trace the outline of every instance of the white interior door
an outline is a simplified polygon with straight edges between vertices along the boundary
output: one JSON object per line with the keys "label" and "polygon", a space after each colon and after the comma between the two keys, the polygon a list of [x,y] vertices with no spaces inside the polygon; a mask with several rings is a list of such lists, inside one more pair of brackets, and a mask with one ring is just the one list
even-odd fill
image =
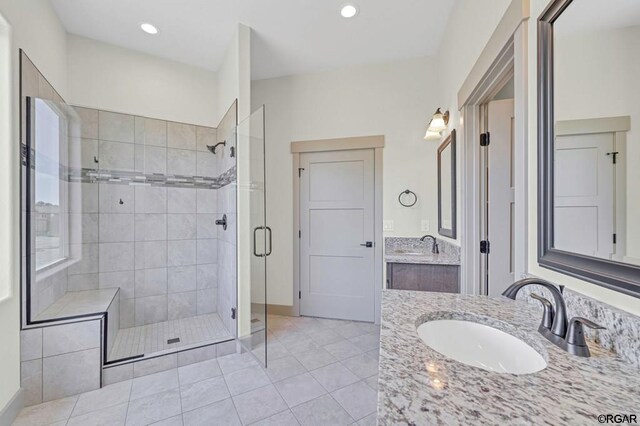
{"label": "white interior door", "polygon": [[300,314],[309,316],[366,321],[374,321],[374,293],[375,289],[374,270],[374,150],[369,149],[312,153],[305,153],[300,156],[300,268]]}
{"label": "white interior door", "polygon": [[511,284],[515,281],[514,276],[515,191],[513,168],[514,152],[514,104],[513,99],[502,100],[489,102],[488,107],[488,130],[490,134],[490,143],[488,147],[487,202],[488,213],[487,220],[488,239],[490,243],[490,249],[488,257],[488,296],[498,296]]}
{"label": "white interior door", "polygon": [[612,159],[608,154],[614,151],[614,133],[557,136],[555,141],[554,176],[554,248],[601,258],[610,259],[614,251],[613,237],[614,231],[614,167]]}

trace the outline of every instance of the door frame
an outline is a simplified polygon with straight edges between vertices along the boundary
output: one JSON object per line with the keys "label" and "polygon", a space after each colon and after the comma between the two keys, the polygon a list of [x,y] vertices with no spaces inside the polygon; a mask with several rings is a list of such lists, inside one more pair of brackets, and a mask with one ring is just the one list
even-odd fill
{"label": "door frame", "polygon": [[299,141],[291,142],[293,187],[293,305],[291,315],[300,316],[299,294],[300,290],[300,244],[299,234],[300,226],[300,183],[299,176],[300,154],[304,153],[372,149],[374,153],[374,281],[375,285],[374,292],[374,307],[375,323],[380,324],[381,306],[381,300],[383,284],[383,206],[382,198],[383,194],[382,176],[383,169],[383,150],[385,143],[384,136],[380,135],[370,136],[315,140]]}
{"label": "door frame", "polygon": [[493,34],[458,92],[458,101],[461,119],[461,204],[462,217],[461,254],[461,294],[478,295],[482,293],[480,279],[483,268],[479,251],[481,238],[481,220],[478,210],[481,205],[480,177],[481,169],[481,154],[479,138],[484,129],[483,105],[493,98],[513,75],[514,81],[515,152],[514,157],[515,185],[515,253],[514,274],[517,279],[526,273],[528,253],[527,241],[528,197],[527,181],[528,165],[527,153],[528,149],[528,22],[530,15],[529,0],[513,0],[507,9]]}

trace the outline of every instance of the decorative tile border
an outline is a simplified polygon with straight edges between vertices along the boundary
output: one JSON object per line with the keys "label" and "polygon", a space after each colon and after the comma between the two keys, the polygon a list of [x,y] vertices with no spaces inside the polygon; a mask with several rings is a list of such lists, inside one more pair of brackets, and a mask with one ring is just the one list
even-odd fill
{"label": "decorative tile border", "polygon": [[[233,166],[217,177],[195,176],[171,175],[152,173],[144,173],[131,171],[106,170],[82,168],[72,168],[61,165],[59,172],[61,176],[65,176],[67,182],[95,183],[102,183],[132,185],[162,186],[184,188],[218,189],[223,187],[236,180],[236,165]],[[21,164],[26,167],[26,158],[28,150],[24,144],[22,146]],[[31,168],[35,169],[35,152],[32,148],[31,153]]]}
{"label": "decorative tile border", "polygon": [[145,173],[122,171],[86,169],[70,169],[68,174],[70,182],[95,183],[160,186],[188,188],[217,189],[222,187],[229,183],[231,178],[235,177],[235,167],[216,178],[211,177],[197,176],[168,175],[151,173]]}

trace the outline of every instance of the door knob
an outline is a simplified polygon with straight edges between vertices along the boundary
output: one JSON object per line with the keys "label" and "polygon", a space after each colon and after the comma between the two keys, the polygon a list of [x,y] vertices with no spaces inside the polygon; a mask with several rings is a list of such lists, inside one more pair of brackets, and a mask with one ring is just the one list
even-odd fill
{"label": "door knob", "polygon": [[369,241],[368,241],[365,243],[359,245],[365,247],[369,248],[373,247],[373,242]]}

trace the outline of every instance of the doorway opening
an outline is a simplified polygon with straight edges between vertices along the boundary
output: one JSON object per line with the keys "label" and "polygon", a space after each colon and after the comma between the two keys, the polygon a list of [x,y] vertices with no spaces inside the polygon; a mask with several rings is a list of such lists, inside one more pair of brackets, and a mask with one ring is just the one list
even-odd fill
{"label": "doorway opening", "polygon": [[481,123],[481,147],[480,151],[481,177],[479,182],[481,198],[479,211],[481,235],[480,262],[480,293],[493,297],[499,296],[515,279],[514,273],[515,265],[515,206],[514,152],[515,142],[514,133],[515,117],[513,93],[514,80],[512,74],[509,79],[494,97],[480,107]]}
{"label": "doorway opening", "polygon": [[527,218],[528,214],[527,199],[528,104],[527,47],[529,10],[526,2],[512,2],[458,93],[461,118],[461,159],[462,167],[461,188],[462,222],[461,255],[461,294],[496,296],[527,271]]}

